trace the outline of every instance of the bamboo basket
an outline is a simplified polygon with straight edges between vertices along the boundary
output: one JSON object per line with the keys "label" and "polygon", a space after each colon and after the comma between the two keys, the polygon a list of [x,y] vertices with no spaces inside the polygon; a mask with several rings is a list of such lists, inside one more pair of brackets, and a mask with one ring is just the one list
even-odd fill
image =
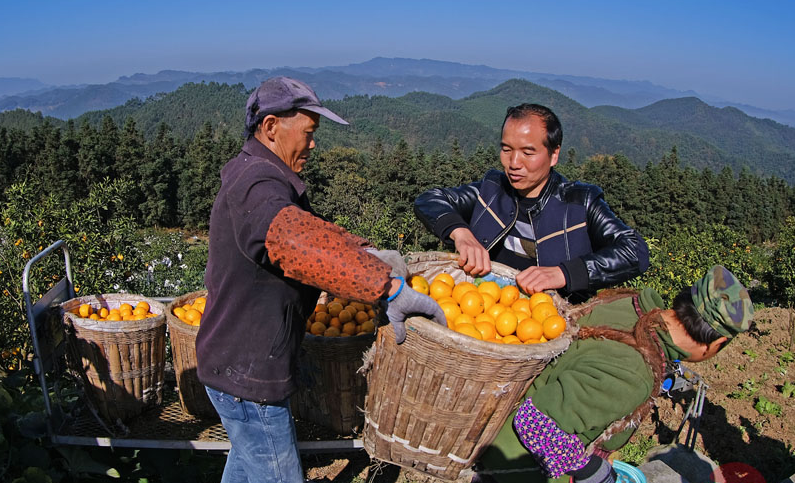
{"label": "bamboo basket", "polygon": [[[503,345],[478,340],[453,331],[422,317],[412,317],[406,320],[407,338],[399,347],[395,342],[393,329],[388,326],[379,328],[367,370],[368,392],[365,402],[365,421],[363,433],[363,445],[371,457],[424,472],[434,477],[451,480],[461,477],[463,471],[471,467],[496,436],[506,419],[522,399],[533,380],[552,359],[565,351],[576,333],[576,328],[568,316],[570,305],[556,293],[550,292],[560,313],[567,321],[567,330],[554,340],[542,344],[522,345]],[[455,255],[441,252],[407,254],[409,273],[422,275],[430,280],[441,272],[450,273],[456,281],[474,281],[458,267]],[[518,271],[504,265],[492,263],[492,274],[512,282]]]}
{"label": "bamboo basket", "polygon": [[[324,337],[306,333],[302,345],[302,349],[298,362],[299,390],[291,396],[291,407],[297,417],[331,429],[337,433],[345,435],[358,432],[362,427],[364,420],[363,411],[367,385],[365,376],[357,371],[362,365],[363,355],[372,345],[375,340],[375,334],[358,335],[349,337]],[[328,297],[324,292],[320,297],[319,303],[324,303]]]}
{"label": "bamboo basket", "polygon": [[[164,377],[165,357],[165,308],[161,303],[141,296],[128,294],[106,294],[80,297],[62,303],[61,307],[68,340],[70,364],[83,380],[87,396],[102,417],[112,423],[124,422],[140,414],[145,408],[161,404]],[[110,309],[117,308],[123,303],[128,303],[134,307],[139,301],[146,301],[156,316],[137,321],[100,321],[80,317],[72,312],[84,303],[90,304],[95,311],[102,307]]]}
{"label": "bamboo basket", "polygon": [[173,300],[166,308],[166,316],[171,344],[173,361],[181,409],[185,414],[201,418],[219,420],[218,415],[206,393],[204,385],[198,380],[197,371],[197,361],[195,344],[199,326],[188,325],[173,314],[173,309],[186,304],[192,304],[197,297],[206,297],[208,291],[202,290],[180,296]]}

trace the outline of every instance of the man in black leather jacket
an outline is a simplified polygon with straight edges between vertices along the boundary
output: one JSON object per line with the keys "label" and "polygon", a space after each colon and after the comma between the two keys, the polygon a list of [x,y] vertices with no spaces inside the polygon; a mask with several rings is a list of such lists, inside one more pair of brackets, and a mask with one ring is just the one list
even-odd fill
{"label": "man in black leather jacket", "polygon": [[419,219],[448,246],[454,245],[460,256],[459,263],[466,272],[475,276],[488,274],[492,260],[522,270],[516,279],[519,286],[528,294],[554,288],[573,301],[585,300],[599,288],[622,283],[644,272],[649,266],[648,248],[641,235],[621,221],[605,202],[601,188],[590,184],[569,181],[552,168],[557,164],[562,142],[562,128],[557,116],[548,108],[534,103],[508,108],[502,131],[500,158],[504,171],[490,170],[480,181],[454,188],[438,188],[427,191],[416,199],[414,209]]}

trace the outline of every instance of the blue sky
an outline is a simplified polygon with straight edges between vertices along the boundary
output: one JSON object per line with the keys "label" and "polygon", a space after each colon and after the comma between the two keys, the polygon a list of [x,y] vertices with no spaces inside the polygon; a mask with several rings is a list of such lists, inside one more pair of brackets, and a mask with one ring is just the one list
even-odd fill
{"label": "blue sky", "polygon": [[165,69],[200,71],[241,70],[287,66],[328,66],[362,62],[377,56],[435,59],[528,71],[650,81],[664,86],[771,109],[795,109],[795,2],[786,0],[754,2],[736,0],[644,2],[632,1],[503,1],[495,2],[427,1],[224,1],[50,1],[36,2],[1,0],[0,5],[0,77],[33,77],[50,84],[103,83],[138,72],[153,73]]}

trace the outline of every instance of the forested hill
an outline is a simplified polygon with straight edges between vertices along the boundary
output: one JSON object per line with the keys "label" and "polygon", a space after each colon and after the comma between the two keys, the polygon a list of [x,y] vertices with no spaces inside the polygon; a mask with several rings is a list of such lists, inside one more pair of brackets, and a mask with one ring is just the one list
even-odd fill
{"label": "forested hill", "polygon": [[[717,172],[726,165],[737,173],[744,165],[760,176],[776,175],[795,185],[795,129],[770,121],[751,117],[734,108],[713,108],[693,97],[661,101],[646,107],[634,110],[602,106],[589,109],[558,92],[524,80],[509,80],[492,89],[455,100],[440,95],[417,92],[394,98],[383,96],[354,96],[325,103],[350,122],[352,126],[341,126],[326,121],[317,136],[320,147],[344,146],[365,149],[380,141],[385,147],[394,146],[401,138],[413,147],[428,150],[445,149],[456,143],[468,153],[478,146],[496,146],[499,140],[499,131],[506,107],[524,102],[537,102],[551,107],[561,118],[564,129],[563,159],[574,158],[581,161],[593,155],[622,153],[638,166],[659,161],[675,145],[683,165],[699,168],[709,167]],[[242,133],[243,111],[248,92],[242,84],[185,84],[172,93],[154,96],[144,101],[132,100],[114,109],[89,112],[75,120],[76,126],[85,121],[98,128],[103,118],[108,115],[120,126],[129,117],[135,120],[137,128],[149,139],[155,136],[158,123],[165,122],[178,137],[191,138],[206,121],[217,131],[229,131],[234,137]],[[0,126],[26,128],[47,118],[17,110],[0,114]]]}

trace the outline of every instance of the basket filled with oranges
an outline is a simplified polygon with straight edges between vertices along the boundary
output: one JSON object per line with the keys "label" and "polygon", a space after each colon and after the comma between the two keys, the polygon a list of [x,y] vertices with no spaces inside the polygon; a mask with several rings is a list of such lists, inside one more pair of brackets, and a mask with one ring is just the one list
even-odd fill
{"label": "basket filled with oranges", "polygon": [[483,278],[473,278],[460,269],[455,254],[437,252],[410,253],[405,257],[411,276],[406,283],[414,289],[427,294],[439,303],[447,319],[447,328],[422,317],[412,317],[406,320],[407,339],[398,347],[390,327],[379,328],[367,374],[368,392],[365,404],[364,447],[371,457],[425,472],[435,477],[453,480],[473,464],[491,442],[534,379],[552,359],[565,351],[576,333],[576,327],[569,317],[571,306],[555,292],[526,295],[514,285],[518,270],[493,262],[491,274]]}
{"label": "basket filled with oranges", "polygon": [[290,399],[291,407],[296,417],[325,427],[339,434],[351,434],[361,429],[364,419],[361,410],[364,406],[364,397],[367,390],[367,381],[363,375],[357,372],[362,365],[362,355],[372,346],[375,339],[376,310],[373,306],[335,296],[322,292],[314,311],[306,321],[306,330],[298,363],[298,390]]}
{"label": "basket filled with oranges", "polygon": [[291,398],[291,407],[297,417],[323,426],[340,434],[351,434],[361,429],[363,422],[362,410],[367,389],[366,380],[363,374],[357,372],[362,365],[363,354],[371,347],[375,339],[376,308],[370,305],[330,295],[324,292],[320,296],[315,309],[306,322],[306,331],[298,363],[299,389]]}
{"label": "basket filled with oranges", "polygon": [[207,291],[202,290],[183,295],[174,299],[167,307],[166,314],[172,350],[173,363],[182,412],[192,416],[210,419],[218,419],[218,415],[208,397],[203,384],[198,381],[195,343],[205,306]]}
{"label": "basket filled with oranges", "polygon": [[165,362],[165,308],[161,303],[138,295],[124,294],[105,294],[80,297],[63,302],[60,306],[67,335],[69,365],[78,373],[84,384],[88,399],[104,419],[111,423],[123,422],[140,414],[145,408],[161,404]]}

